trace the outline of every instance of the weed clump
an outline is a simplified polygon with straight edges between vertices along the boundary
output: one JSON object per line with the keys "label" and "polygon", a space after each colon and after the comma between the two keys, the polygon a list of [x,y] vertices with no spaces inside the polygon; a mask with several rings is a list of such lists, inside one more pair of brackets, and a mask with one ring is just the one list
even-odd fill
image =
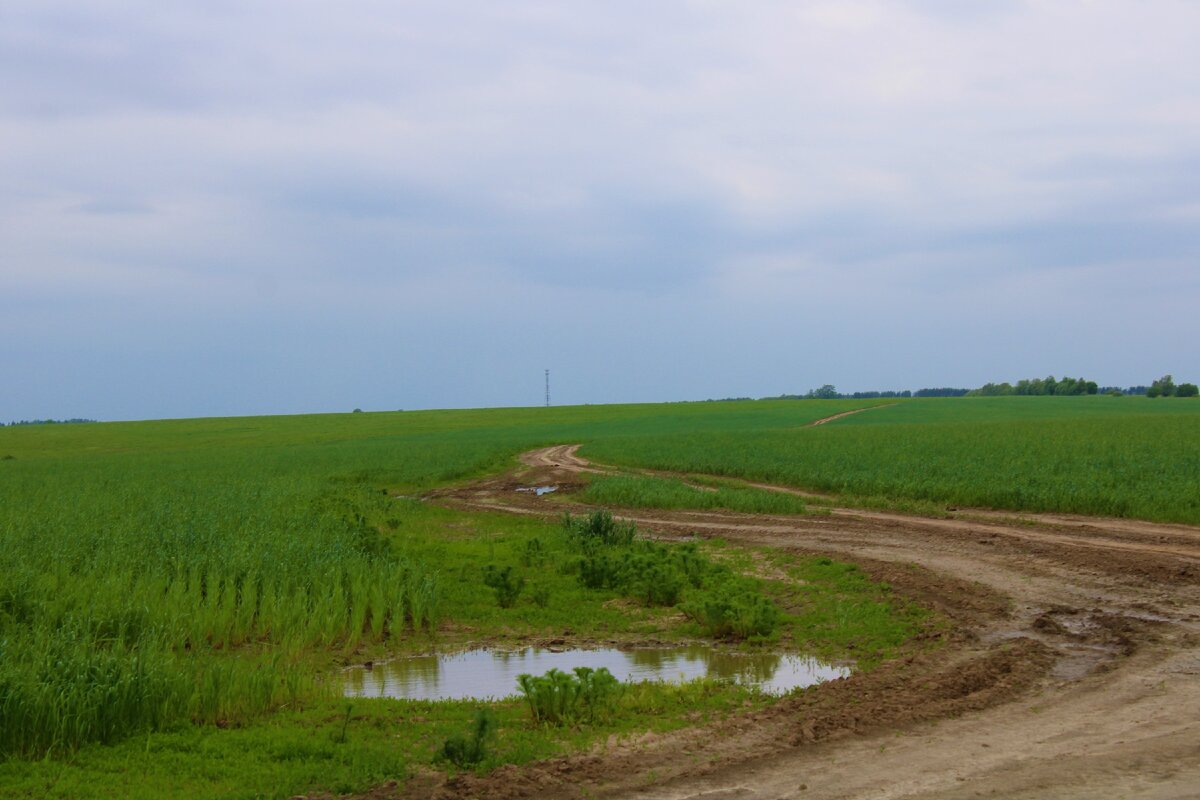
{"label": "weed clump", "polygon": [[722,639],[770,638],[778,630],[782,615],[772,601],[761,594],[754,582],[734,575],[727,566],[708,561],[695,543],[673,546],[637,539],[635,523],[616,523],[607,511],[597,511],[582,519],[564,516],[563,528],[570,541],[584,553],[575,564],[580,584],[587,588],[613,590],[649,606],[677,606],[709,636]]}
{"label": "weed clump", "polygon": [[540,538],[534,537],[526,542],[520,551],[520,559],[522,564],[526,567],[540,566],[546,561],[547,555],[546,549]]}
{"label": "weed clump", "polygon": [[484,570],[483,580],[485,584],[494,590],[498,605],[502,608],[510,608],[515,604],[525,585],[525,579],[514,571],[510,565],[499,568],[494,565],[487,565]]}
{"label": "weed clump", "polygon": [[599,547],[620,547],[632,544],[636,536],[636,522],[619,522],[606,510],[595,510],[586,517],[577,518],[565,513],[563,520],[563,528],[568,537],[579,547],[587,552]]}
{"label": "weed clump", "polygon": [[603,553],[586,556],[579,561],[579,580],[585,587],[595,589],[610,589],[637,600],[648,606],[672,606],[678,603],[686,582],[685,578],[665,548],[648,548],[641,552]]}
{"label": "weed clump", "polygon": [[700,587],[713,577],[728,571],[704,559],[695,544],[669,546],[636,538],[636,525],[614,523],[608,512],[595,512],[584,521],[566,517],[563,528],[574,545],[584,553],[575,564],[580,583],[586,588],[612,590],[650,606],[674,606],[679,602],[688,587]]}
{"label": "weed clump", "polygon": [[590,722],[610,716],[621,693],[622,684],[605,668],[576,667],[572,675],[553,668],[542,676],[524,674],[518,675],[518,685],[535,721],[555,725],[573,724],[579,722]]}
{"label": "weed clump", "polygon": [[774,634],[780,624],[781,616],[777,606],[746,583],[730,580],[712,589],[693,596],[680,607],[684,614],[697,623],[706,634],[715,638],[767,638]]}
{"label": "weed clump", "polygon": [[489,742],[494,736],[496,725],[495,717],[489,709],[481,708],[476,715],[468,735],[458,735],[448,738],[434,757],[434,763],[450,763],[460,768],[469,768],[482,762],[488,755]]}

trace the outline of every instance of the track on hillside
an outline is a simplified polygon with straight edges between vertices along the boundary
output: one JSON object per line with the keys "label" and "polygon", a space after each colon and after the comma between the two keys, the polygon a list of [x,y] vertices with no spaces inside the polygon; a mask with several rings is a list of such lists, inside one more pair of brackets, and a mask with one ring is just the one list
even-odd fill
{"label": "track on hillside", "polygon": [[[955,626],[948,643],[781,701],[769,709],[696,729],[620,743],[599,751],[441,781],[411,783],[410,794],[441,797],[628,797],[682,800],[756,798],[1195,797],[1200,786],[1200,551],[1200,527],[1060,515],[964,510],[939,519],[837,507],[829,515],[773,516],[720,512],[614,510],[614,516],[638,522],[639,528],[660,537],[719,536],[734,543],[832,555],[856,563],[895,592],[943,613]],[[551,517],[588,508],[514,489],[531,485],[581,486],[585,474],[610,471],[579,456],[578,445],[559,445],[526,453],[513,473],[433,494],[432,499],[452,507]]]}

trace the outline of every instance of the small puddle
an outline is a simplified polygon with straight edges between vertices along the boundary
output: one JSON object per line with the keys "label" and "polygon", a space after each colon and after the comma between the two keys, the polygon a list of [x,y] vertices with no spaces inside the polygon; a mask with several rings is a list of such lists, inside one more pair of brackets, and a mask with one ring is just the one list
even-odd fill
{"label": "small puddle", "polygon": [[530,492],[534,493],[539,496],[557,491],[558,487],[556,486],[541,486],[539,487],[521,487],[516,489],[517,492],[529,493]]}
{"label": "small puddle", "polygon": [[481,699],[500,698],[517,694],[517,675],[524,673],[540,675],[552,668],[567,672],[576,667],[607,668],[618,680],[679,682],[705,677],[753,685],[771,694],[781,694],[795,688],[848,676],[851,670],[798,655],[717,652],[704,646],[669,648],[573,650],[559,651],[535,648],[506,652],[479,649],[451,655],[432,655],[400,659],[369,668],[354,667],[345,671],[344,695],[351,697],[384,697],[423,700]]}

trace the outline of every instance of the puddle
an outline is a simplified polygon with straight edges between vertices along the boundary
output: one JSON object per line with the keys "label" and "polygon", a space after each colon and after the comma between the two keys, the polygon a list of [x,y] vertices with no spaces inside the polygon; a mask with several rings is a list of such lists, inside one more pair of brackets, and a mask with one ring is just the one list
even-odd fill
{"label": "puddle", "polygon": [[344,696],[356,697],[384,697],[425,700],[502,698],[517,693],[517,675],[524,673],[540,675],[552,668],[567,672],[576,667],[606,668],[621,681],[658,680],[675,683],[702,677],[735,681],[756,686],[773,695],[851,674],[849,667],[830,665],[802,655],[720,653],[702,645],[681,648],[570,650],[557,651],[537,648],[508,652],[476,650],[450,655],[434,655],[400,659],[370,668],[358,667],[345,670]]}
{"label": "puddle", "polygon": [[539,496],[557,491],[558,487],[556,486],[542,486],[540,487],[521,487],[516,489],[517,492],[523,492],[525,493],[532,492]]}

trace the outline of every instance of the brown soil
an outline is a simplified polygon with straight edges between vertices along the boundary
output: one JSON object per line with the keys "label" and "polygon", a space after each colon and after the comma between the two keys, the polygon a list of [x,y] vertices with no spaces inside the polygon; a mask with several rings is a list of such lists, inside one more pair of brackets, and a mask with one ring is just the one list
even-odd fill
{"label": "brown soil", "polygon": [[888,407],[895,404],[882,404],[880,405],[855,409],[843,412],[813,421],[809,426],[820,426],[847,416],[875,409]]}
{"label": "brown soil", "polygon": [[[929,652],[914,651],[873,671],[821,685],[764,710],[677,733],[618,742],[593,752],[449,780],[429,773],[408,784],[407,795],[437,797],[622,797],[721,800],[732,798],[1200,797],[1200,528],[1055,515],[962,511],[942,520],[838,507],[822,516],[768,516],[706,512],[629,511],[618,515],[659,536],[718,536],[733,542],[850,559],[905,597],[942,612],[954,625],[947,644]],[[606,471],[579,458],[576,446],[558,446],[526,454],[518,473],[434,494],[453,507],[553,516],[576,507],[560,493],[581,484],[580,473]],[[517,486],[558,485],[558,496],[515,492]]]}

